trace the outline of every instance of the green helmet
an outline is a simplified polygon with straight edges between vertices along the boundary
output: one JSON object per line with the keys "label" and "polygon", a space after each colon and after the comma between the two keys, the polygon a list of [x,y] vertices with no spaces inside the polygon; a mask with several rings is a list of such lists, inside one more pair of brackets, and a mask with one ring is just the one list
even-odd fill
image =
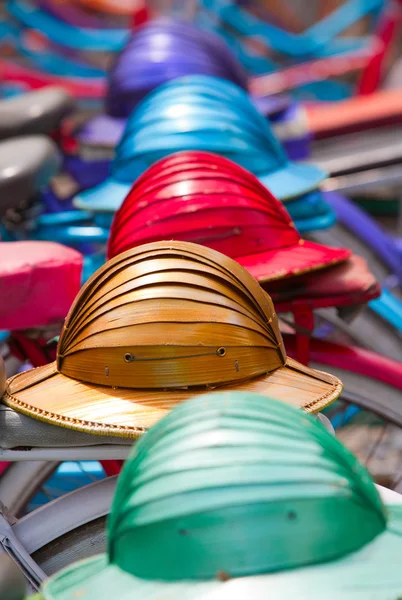
{"label": "green helmet", "polygon": [[402,556],[402,515],[394,508],[390,520],[370,476],[353,455],[311,417],[285,404],[249,393],[229,392],[205,395],[180,405],[158,423],[135,445],[119,479],[108,525],[108,554],[68,568],[45,584],[42,591],[46,600],[132,599],[177,598],[181,600],[206,600],[287,598],[355,598],[396,599],[402,591],[402,573],[397,556]]}

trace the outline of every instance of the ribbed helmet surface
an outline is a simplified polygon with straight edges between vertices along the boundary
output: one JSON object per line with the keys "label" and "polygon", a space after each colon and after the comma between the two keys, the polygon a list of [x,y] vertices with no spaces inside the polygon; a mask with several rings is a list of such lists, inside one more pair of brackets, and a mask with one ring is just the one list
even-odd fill
{"label": "ribbed helmet surface", "polygon": [[303,242],[283,205],[250,173],[228,159],[205,152],[184,152],[166,157],[151,167],[137,180],[114,219],[109,239],[108,252],[109,259],[128,249],[142,244],[165,239],[176,239],[200,243],[233,257],[298,245]]}
{"label": "ribbed helmet surface", "polygon": [[145,98],[131,114],[127,122],[125,132],[116,150],[115,158],[112,168],[112,176],[119,181],[132,183],[155,161],[172,153],[184,150],[199,150],[212,152],[226,156],[257,175],[265,175],[287,165],[286,153],[275,137],[267,121],[258,111],[249,99],[247,93],[235,84],[214,77],[198,75],[179,78],[161,86]]}
{"label": "ribbed helmet surface", "polygon": [[128,117],[132,110],[144,96],[161,84],[184,75],[197,74],[211,75],[232,81],[247,90],[247,76],[224,42],[215,35],[200,30],[191,24],[167,19],[159,19],[149,23],[135,32],[123,50],[118,56],[110,72],[108,93],[106,101],[107,113],[117,117]]}
{"label": "ribbed helmet surface", "polygon": [[248,393],[216,393],[199,397],[179,406],[163,419],[135,446],[119,480],[109,523],[109,561],[138,577],[158,580],[215,579],[254,575],[319,563],[343,556],[364,546],[385,529],[386,519],[379,495],[367,472],[350,452],[318,423],[301,412],[279,402]]}
{"label": "ribbed helmet surface", "polygon": [[249,273],[232,259],[203,246],[181,242],[157,242],[130,250],[110,261],[89,280],[77,297],[68,316],[59,342],[57,366],[59,372],[80,381],[101,385],[141,389],[159,389],[211,385],[240,381],[264,375],[284,365],[286,356],[272,302]]}

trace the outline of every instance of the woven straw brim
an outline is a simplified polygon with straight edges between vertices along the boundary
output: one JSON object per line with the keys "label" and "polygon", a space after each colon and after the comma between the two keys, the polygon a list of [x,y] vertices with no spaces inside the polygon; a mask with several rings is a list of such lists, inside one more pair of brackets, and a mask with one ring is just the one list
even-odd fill
{"label": "woven straw brim", "polygon": [[[55,363],[16,375],[9,379],[2,401],[8,406],[26,415],[52,424],[78,431],[111,436],[137,438],[178,404],[190,398],[213,390],[205,387],[181,389],[138,389],[116,388],[87,384],[65,376],[57,371]],[[261,377],[216,388],[218,391],[229,390],[248,391],[266,395],[310,412],[319,412],[340,396],[343,386],[339,379],[329,374],[306,367],[289,357],[285,366]]]}

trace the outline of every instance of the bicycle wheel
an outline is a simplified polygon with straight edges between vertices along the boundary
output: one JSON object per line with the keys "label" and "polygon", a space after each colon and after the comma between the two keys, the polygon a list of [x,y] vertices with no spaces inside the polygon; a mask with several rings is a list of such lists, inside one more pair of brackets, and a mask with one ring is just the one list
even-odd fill
{"label": "bicycle wheel", "polygon": [[[12,528],[16,537],[37,564],[46,574],[50,575],[76,561],[96,554],[105,550],[105,522],[113,497],[117,477],[110,477],[77,490],[59,498],[30,513],[15,523]],[[345,384],[345,391],[339,403],[335,402],[328,412],[328,416],[335,422],[337,433],[348,444],[350,436],[345,435],[350,427],[362,427],[362,414],[364,427],[378,428],[379,422],[382,429],[392,429],[394,433],[393,439],[401,440],[402,432],[402,404],[400,400],[400,392],[378,381],[367,380],[358,375],[337,368],[331,370],[343,379]],[[368,452],[368,459],[373,460],[373,450],[379,450],[379,444],[375,441]],[[389,487],[400,488],[399,474],[395,475]],[[390,490],[379,490],[383,496],[391,496]],[[394,496],[395,501],[402,502],[401,496]],[[313,364],[317,368],[326,368],[321,364]],[[378,478],[381,484],[385,483],[384,478]]]}
{"label": "bicycle wheel", "polygon": [[95,555],[105,550],[105,521],[110,508],[115,488],[117,477],[113,476],[85,486],[58,498],[41,507],[18,520],[12,527],[14,535],[37,564],[46,574],[50,575],[77,560]]}
{"label": "bicycle wheel", "polygon": [[[65,474],[61,474],[61,482],[55,486],[51,479],[49,486],[49,480],[60,463],[38,462],[13,463],[0,480],[0,499],[12,515],[19,517],[26,513],[27,509],[32,509],[32,499],[41,493],[40,505],[72,489],[94,480],[90,478],[86,481],[81,478],[71,478]],[[400,390],[373,379],[362,378],[361,375],[323,364],[316,364],[316,368],[323,370],[329,370],[339,377],[345,384],[345,391],[342,398],[352,404],[357,395],[360,399],[360,403],[365,410],[382,411],[387,419],[402,427],[402,418],[398,422],[398,416],[400,412]],[[75,463],[78,470],[85,472],[85,461]],[[339,410],[340,402],[335,405]],[[364,460],[360,452],[360,457]]]}
{"label": "bicycle wheel", "polygon": [[[400,360],[401,352],[401,334],[388,323],[367,307],[347,326],[348,333],[357,344],[372,350],[393,359]],[[337,224],[329,230],[315,232],[306,237],[320,243],[337,247],[341,246],[349,248],[353,253],[363,257],[369,265],[371,271],[377,280],[382,283],[392,278],[389,271],[373,251],[369,247],[340,224]],[[400,285],[392,288],[392,292],[397,298],[402,299]],[[338,318],[336,323],[343,329]],[[329,319],[334,322],[332,314]]]}
{"label": "bicycle wheel", "polygon": [[62,463],[55,461],[22,461],[11,464],[0,479],[0,500],[7,508],[9,513],[18,518],[52,500],[75,489],[104,478],[105,474],[102,467],[98,461],[69,461]]}
{"label": "bicycle wheel", "polygon": [[315,335],[321,338],[320,331],[322,326],[325,333],[325,338],[336,341],[340,334],[345,339],[341,343],[348,345],[357,345],[368,349],[395,360],[400,360],[401,354],[401,335],[388,323],[368,308],[363,308],[359,315],[354,317],[351,322],[347,322],[337,315],[335,310],[327,309],[320,309],[315,312],[315,320],[316,326]]}
{"label": "bicycle wheel", "polygon": [[27,506],[32,499],[58,467],[59,463],[51,461],[26,461],[9,464],[10,465],[0,479],[0,500],[6,506],[8,510],[13,516],[20,517],[25,511]]}
{"label": "bicycle wheel", "polygon": [[[356,454],[360,461],[366,466],[377,483],[398,492],[402,492],[402,412],[401,391],[382,382],[372,379],[338,368],[331,367],[331,373],[338,376],[343,382],[345,387],[341,397],[325,410],[324,414],[330,419],[338,438]],[[315,363],[311,366],[323,370],[327,369],[325,365]]]}

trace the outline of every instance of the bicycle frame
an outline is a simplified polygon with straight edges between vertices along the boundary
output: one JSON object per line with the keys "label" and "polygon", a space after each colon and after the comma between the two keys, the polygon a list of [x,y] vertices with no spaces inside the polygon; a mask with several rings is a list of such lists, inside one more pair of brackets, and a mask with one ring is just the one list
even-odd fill
{"label": "bicycle frame", "polygon": [[15,26],[10,24],[4,23],[2,27],[2,35],[0,39],[5,37],[8,43],[12,45],[18,54],[29,59],[37,69],[56,76],[89,79],[98,79],[106,77],[106,72],[100,68],[84,62],[77,52],[71,50],[68,52],[63,51],[58,45],[50,43],[39,31],[28,29],[22,26]]}
{"label": "bicycle frame", "polygon": [[86,12],[72,2],[64,3],[57,0],[41,0],[37,3],[41,8],[42,10],[63,21],[74,27],[94,29],[110,29],[115,27],[109,24],[108,20],[102,18],[102,15]]}
{"label": "bicycle frame", "polygon": [[[47,338],[42,336],[37,338],[30,336],[24,331],[15,331],[10,333],[10,337],[8,343],[11,352],[21,360],[30,364],[34,367],[41,366],[47,364],[56,358],[56,342],[53,338],[50,347]],[[100,461],[105,472],[109,476],[119,473],[121,468],[121,463],[114,460],[106,462],[102,461],[100,456],[91,455],[88,459],[95,458]],[[7,466],[7,462],[0,462],[0,475],[5,472]],[[6,457],[7,451],[0,450],[0,461],[8,461]],[[75,460],[71,458],[64,458],[60,460]],[[121,458],[120,454],[117,458]],[[34,458],[30,460],[38,460]]]}
{"label": "bicycle frame", "polygon": [[338,220],[343,224],[358,237],[371,247],[398,278],[402,283],[402,255],[400,247],[381,228],[366,212],[342,195],[335,192],[326,192],[325,197],[328,202],[336,212]]}
{"label": "bicycle frame", "polygon": [[27,0],[15,0],[7,2],[7,8],[10,14],[29,28],[36,29],[44,34],[51,40],[61,45],[82,50],[101,51],[109,51],[114,52],[120,50],[123,46],[129,34],[129,30],[121,29],[110,29],[96,30],[89,28],[81,28],[72,26],[58,19],[36,7]]}
{"label": "bicycle frame", "polygon": [[[310,361],[315,362],[334,367],[338,367],[369,378],[375,379],[402,391],[401,363],[391,359],[387,358],[365,349],[353,346],[345,346],[323,340],[312,338],[310,342]],[[295,337],[288,334],[283,334],[285,346],[290,356],[295,356],[296,352]]]}
{"label": "bicycle frame", "polygon": [[257,96],[265,96],[280,93],[289,92],[300,86],[304,86],[325,80],[334,77],[344,76],[365,69],[382,50],[380,43],[373,40],[373,43],[353,52],[308,61],[302,64],[280,69],[271,73],[255,76],[250,79],[250,92]]}
{"label": "bicycle frame", "polygon": [[[80,506],[79,519],[79,524],[86,524],[108,515],[114,494],[117,481],[117,477],[110,477],[104,480],[89,485],[65,496],[60,497],[47,505],[47,511],[39,509],[20,520],[11,527],[4,516],[0,513],[0,548],[9,554],[19,569],[25,576],[31,587],[31,591],[36,591],[46,576],[32,558],[35,552],[65,534],[74,530],[78,526],[76,509]],[[394,504],[401,504],[402,496],[382,486],[376,486],[382,498]],[[51,527],[43,527],[45,519],[47,523]],[[60,515],[64,516],[60,520]]]}
{"label": "bicycle frame", "polygon": [[381,42],[382,48],[378,53],[374,55],[362,72],[357,87],[357,95],[367,95],[372,93],[377,90],[381,82],[383,74],[384,63],[388,55],[394,41],[397,35],[401,30],[402,17],[401,2],[397,0],[397,2],[389,2],[379,20],[375,34],[376,38]]}
{"label": "bicycle frame", "polygon": [[96,100],[100,101],[105,95],[106,91],[106,83],[103,77],[101,80],[92,79],[88,82],[86,79],[68,77],[68,78],[49,74],[33,69],[21,66],[9,60],[0,58],[0,76],[3,81],[22,83],[29,87],[29,89],[37,89],[51,85],[61,86],[74,97],[84,100]]}

